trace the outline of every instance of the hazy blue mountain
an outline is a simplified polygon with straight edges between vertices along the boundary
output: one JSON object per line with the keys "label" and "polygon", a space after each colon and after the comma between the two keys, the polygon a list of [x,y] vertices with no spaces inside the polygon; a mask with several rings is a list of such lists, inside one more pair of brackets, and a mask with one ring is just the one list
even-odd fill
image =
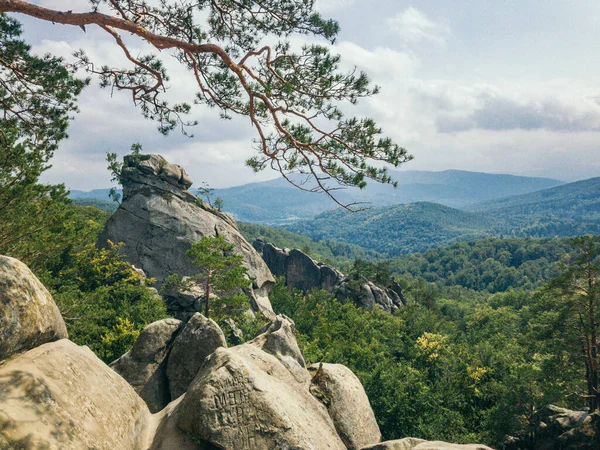
{"label": "hazy blue mountain", "polygon": [[525,215],[553,214],[563,217],[568,217],[600,219],[600,177],[589,179],[568,184],[523,195],[514,196],[470,205],[465,209],[496,214]]}
{"label": "hazy blue mountain", "polygon": [[374,208],[364,211],[353,213],[343,209],[325,212],[314,218],[286,225],[285,229],[308,236],[316,240],[325,239],[338,240],[354,244],[392,256],[419,251],[455,242],[478,239],[495,235],[496,222],[493,218],[483,214],[463,211],[434,203],[421,202],[409,204]]}
{"label": "hazy blue mountain", "polygon": [[[111,201],[109,195],[110,189],[96,189],[89,191],[75,190],[71,190],[69,196],[72,199],[93,199],[100,200]],[[118,192],[120,193],[123,191],[119,188]]]}
{"label": "hazy blue mountain", "polygon": [[438,204],[421,202],[412,204],[373,208],[356,214],[340,209],[323,213],[310,220],[305,220],[284,226],[289,230],[317,239],[327,239],[344,241],[393,256],[462,241],[468,241],[483,237],[550,237],[573,236],[584,234],[600,234],[600,178],[594,178],[532,193],[479,204],[472,207],[470,211],[459,210]]}
{"label": "hazy blue mountain", "polygon": [[[551,179],[492,174],[453,170],[447,170],[440,172],[414,171],[390,171],[391,175],[400,185],[395,189],[389,185],[370,183],[365,190],[354,188],[335,191],[336,197],[345,204],[357,202],[377,206],[395,205],[425,201],[458,208],[484,201],[531,192],[563,184],[563,182]],[[237,220],[254,223],[273,224],[284,224],[299,220],[312,218],[325,211],[334,209],[339,206],[327,196],[321,193],[308,192],[297,189],[283,178],[273,180],[248,184],[224,189],[216,189],[211,198],[221,197],[224,201],[224,210],[232,214]],[[89,199],[108,200],[109,189],[96,189],[88,192],[77,190],[71,191],[71,199]],[[293,177],[295,182],[301,183],[304,179],[298,175]],[[309,182],[303,186],[309,189],[315,185]],[[193,185],[191,191],[196,193]]]}
{"label": "hazy blue mountain", "polygon": [[[524,177],[451,170],[440,172],[410,171],[390,171],[393,177],[400,185],[395,189],[389,185],[370,183],[364,191],[354,188],[336,191],[337,198],[344,203],[358,202],[378,206],[394,205],[426,201],[458,208],[478,202],[531,192],[563,184],[563,182],[554,179]],[[302,219],[309,219],[324,211],[335,209],[338,205],[325,195],[297,190],[282,178],[270,181],[255,183],[224,189],[215,190],[214,195],[223,198],[225,210],[241,221],[270,224],[283,224]]]}

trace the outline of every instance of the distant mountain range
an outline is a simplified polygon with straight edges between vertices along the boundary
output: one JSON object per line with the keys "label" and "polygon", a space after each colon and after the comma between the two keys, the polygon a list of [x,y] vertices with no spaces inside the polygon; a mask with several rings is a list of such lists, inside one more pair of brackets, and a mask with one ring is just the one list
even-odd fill
{"label": "distant mountain range", "polygon": [[473,240],[483,237],[540,237],[573,236],[584,234],[600,234],[600,177],[517,196],[475,204],[468,207],[469,211],[461,210],[433,203],[421,202],[412,204],[373,208],[363,212],[353,213],[343,209],[325,212],[310,220],[300,221],[287,225],[285,229],[317,239],[337,240],[357,245],[392,256],[414,252],[455,242]]}
{"label": "distant mountain range", "polygon": [[[352,188],[336,191],[335,195],[343,203],[364,203],[368,206],[385,206],[421,202],[430,202],[458,208],[484,201],[492,200],[514,195],[524,194],[564,184],[562,181],[544,178],[536,178],[452,170],[438,172],[412,171],[390,171],[392,178],[398,181],[398,188],[373,182],[363,190]],[[296,221],[300,219],[309,219],[325,211],[335,209],[338,205],[325,195],[298,190],[283,179],[269,181],[215,190],[214,195],[224,200],[224,210],[230,213],[238,220],[248,222],[279,225]]]}
{"label": "distant mountain range", "polygon": [[[232,213],[238,221],[279,226],[318,241],[334,241],[353,244],[389,257],[419,251],[438,246],[488,237],[540,237],[573,236],[589,233],[600,234],[600,177],[566,184],[556,180],[458,171],[438,172],[401,172],[393,174],[400,184],[396,190],[389,186],[372,185],[365,190],[349,189],[340,193],[339,198],[344,202],[368,201],[377,206],[355,214],[341,208],[333,209],[335,204],[325,196],[298,190],[282,179],[217,190],[212,196],[224,198],[225,211]],[[108,211],[114,210],[118,204],[108,200],[108,189],[100,189],[89,192],[71,191],[71,197],[79,204],[95,206]],[[344,254],[350,259],[361,252],[356,248],[347,249],[330,242],[313,249],[318,254],[337,256]],[[245,232],[253,237],[273,235],[282,238],[281,233],[268,232],[248,225]],[[374,255],[364,254],[363,258],[372,259]],[[416,199],[429,199],[435,201],[413,201]]]}
{"label": "distant mountain range", "polygon": [[[390,175],[398,182],[398,188],[373,182],[363,190],[352,188],[336,191],[337,198],[344,203],[363,203],[369,206],[385,206],[421,202],[430,202],[452,207],[460,208],[480,202],[503,198],[508,196],[524,194],[556,186],[563,185],[562,181],[551,179],[492,174],[454,170],[447,170],[440,172],[414,171],[391,171]],[[323,212],[334,209],[339,206],[324,194],[307,192],[298,189],[282,178],[279,179],[242,185],[225,189],[214,189],[213,198],[220,197],[224,200],[224,210],[240,221],[263,224],[280,225],[304,219],[310,219]],[[84,200],[98,200],[109,201],[109,189],[97,189],[88,192],[76,190],[71,191],[71,198],[80,203]],[[299,183],[303,179],[297,176],[293,179]],[[103,209],[110,208],[110,204],[102,204]]]}

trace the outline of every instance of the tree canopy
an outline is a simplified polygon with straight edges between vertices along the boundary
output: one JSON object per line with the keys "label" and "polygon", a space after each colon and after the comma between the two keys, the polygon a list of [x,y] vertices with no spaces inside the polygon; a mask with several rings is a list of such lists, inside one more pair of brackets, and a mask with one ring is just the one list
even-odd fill
{"label": "tree canopy", "polygon": [[[171,105],[165,98],[169,78],[163,62],[165,55],[173,56],[194,75],[197,85],[193,103],[217,108],[224,119],[237,114],[248,117],[257,132],[255,143],[257,154],[246,162],[255,171],[270,167],[280,172],[289,182],[303,189],[325,192],[334,198],[333,191],[341,186],[365,187],[367,179],[394,184],[381,162],[396,166],[412,158],[404,149],[385,136],[372,119],[345,116],[344,103],[355,104],[359,99],[378,93],[378,86],[372,86],[366,74],[355,70],[345,73],[340,68],[340,57],[331,53],[328,44],[334,41],[339,29],[337,21],[322,18],[314,9],[314,0],[163,0],[159,2],[147,2],[143,0],[91,0],[88,12],[57,11],[20,0],[0,0],[0,12],[20,13],[46,21],[82,27],[96,25],[109,34],[130,63],[128,67],[110,67],[91,60],[83,50],[76,53],[76,65],[98,76],[102,87],[128,91],[144,116],[158,122],[160,132],[167,133],[180,125],[183,130],[196,123],[185,118],[191,109],[191,102]],[[149,43],[157,51],[144,55],[135,56],[120,33],[129,33]],[[325,39],[325,45],[307,44],[296,50],[289,39],[295,33]],[[298,172],[313,178],[314,183],[304,183],[288,176]]]}
{"label": "tree canopy", "polygon": [[56,229],[66,230],[72,224],[70,211],[65,208],[67,193],[63,185],[53,186],[38,184],[39,176],[50,167],[49,162],[60,141],[67,137],[66,130],[72,115],[77,112],[76,99],[88,81],[75,78],[73,68],[68,66],[63,59],[47,55],[41,57],[31,54],[30,47],[20,39],[21,26],[13,19],[0,13],[0,252],[17,257],[35,267],[42,257],[47,259],[49,253],[65,244],[65,238]]}

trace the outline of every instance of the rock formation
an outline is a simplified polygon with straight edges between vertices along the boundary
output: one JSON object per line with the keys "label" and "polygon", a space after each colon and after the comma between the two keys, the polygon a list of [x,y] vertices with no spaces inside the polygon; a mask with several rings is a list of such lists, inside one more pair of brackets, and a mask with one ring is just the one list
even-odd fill
{"label": "rock formation", "polygon": [[[109,220],[99,238],[99,245],[106,246],[108,241],[125,244],[122,250],[128,260],[148,276],[156,279],[159,288],[169,275],[175,273],[182,277],[194,275],[197,271],[186,254],[191,244],[203,236],[223,235],[229,243],[234,244],[237,252],[243,255],[248,275],[252,282],[252,288],[249,293],[252,308],[268,317],[274,315],[267,295],[275,279],[260,256],[238,231],[235,223],[231,217],[206,205],[187,190],[193,184],[186,172],[179,166],[169,163],[160,155],[127,155],[124,160],[121,176],[123,187],[123,202]],[[171,312],[177,317],[181,313],[185,319],[198,310],[194,302],[184,301],[184,305],[171,302]]]}
{"label": "rock formation", "polygon": [[[531,428],[522,431],[519,435],[509,438],[503,447],[508,450],[515,450],[532,447],[546,449],[569,449],[588,450],[600,448],[600,412],[579,411],[563,408],[553,405],[549,405],[536,412],[534,419],[535,428],[533,434]],[[535,436],[535,442],[532,441],[532,436]]]}
{"label": "rock formation", "polygon": [[68,337],[65,325],[59,311],[47,290],[29,269],[26,265],[15,259],[0,255],[0,360],[5,359],[13,354],[31,349],[44,343]]}
{"label": "rock formation", "polygon": [[399,285],[395,285],[390,288],[381,288],[362,276],[346,276],[336,269],[326,264],[317,262],[301,251],[296,249],[281,249],[258,238],[253,244],[254,248],[259,252],[274,275],[284,277],[288,285],[300,290],[307,291],[311,289],[323,289],[334,293],[341,302],[351,300],[359,306],[371,310],[376,304],[385,311],[391,312],[405,304]]}
{"label": "rock formation", "polygon": [[64,338],[56,342],[47,343],[10,359],[0,366],[0,449],[22,449],[76,450],[92,448],[106,450],[120,449],[133,450],[146,448],[151,426],[150,413],[144,402],[127,382],[99,359],[86,347],[80,347]]}
{"label": "rock formation", "polygon": [[[483,450],[485,446],[463,446],[410,439],[379,444],[380,436],[371,408],[358,379],[344,365],[320,364],[309,371],[295,339],[295,324],[285,316],[276,316],[252,341],[229,348],[225,347],[221,332],[215,323],[197,314],[184,326],[175,319],[165,319],[149,325],[142,333],[130,351],[113,363],[114,371],[96,357],[87,347],[79,347],[65,338],[47,343],[46,327],[38,327],[38,337],[32,330],[24,347],[23,340],[3,341],[9,359],[0,358],[0,449],[21,449],[75,450],[92,448],[100,450],[218,450],[342,450],[346,449]],[[12,281],[0,283],[0,317],[9,317],[16,305],[21,305],[21,313],[34,323],[40,323],[47,311],[56,311],[50,294],[43,290],[44,308],[30,300],[32,290],[24,297],[20,286],[39,287],[34,276],[14,260],[3,266],[2,279]],[[157,410],[164,397],[167,381],[175,373],[183,373],[192,382],[184,393],[153,415],[137,392]],[[59,315],[52,318],[57,329],[65,326]],[[50,340],[58,338],[60,333],[53,333]],[[117,371],[127,377],[129,384]]]}
{"label": "rock formation", "polygon": [[363,387],[358,378],[345,366],[338,364],[321,364],[310,365],[309,370],[313,375],[310,389],[312,394],[325,405],[340,437],[349,450],[359,450],[364,446],[381,440],[381,434],[374,415]]}
{"label": "rock formation", "polygon": [[169,387],[169,381],[167,377],[167,358],[175,339],[183,325],[181,321],[170,318],[152,323],[143,330],[131,349],[131,350],[112,363],[111,367],[131,384],[153,413],[160,411],[170,402],[171,398]]}
{"label": "rock formation", "polygon": [[466,445],[448,443],[439,441],[426,441],[421,439],[411,438],[405,438],[398,440],[390,441],[365,447],[361,450],[492,450],[491,448],[484,445],[474,444],[464,444]]}
{"label": "rock formation", "polygon": [[225,336],[217,324],[212,320],[205,317],[197,312],[187,323],[176,339],[168,359],[167,372],[171,399],[175,399],[187,391],[190,384],[194,379],[205,358],[220,347],[227,347]]}

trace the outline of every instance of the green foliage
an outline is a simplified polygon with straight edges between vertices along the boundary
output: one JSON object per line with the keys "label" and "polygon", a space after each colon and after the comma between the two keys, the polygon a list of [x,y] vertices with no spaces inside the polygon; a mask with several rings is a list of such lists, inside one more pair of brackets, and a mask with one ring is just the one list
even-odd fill
{"label": "green foliage", "polygon": [[418,253],[393,259],[390,263],[391,271],[397,275],[412,275],[445,286],[459,285],[476,291],[501,292],[516,288],[533,289],[539,287],[545,282],[560,273],[562,263],[566,262],[573,248],[570,238],[539,239],[527,238],[501,239],[490,238],[464,243],[459,243],[427,250],[422,253]]}
{"label": "green foliage", "polygon": [[305,236],[281,229],[260,225],[238,222],[238,227],[243,236],[250,242],[260,238],[280,248],[293,248],[300,249],[307,254],[317,260],[323,262],[333,265],[343,270],[349,269],[355,260],[359,259],[367,261],[377,261],[384,258],[383,256],[374,251],[367,250],[359,246],[338,241],[328,240],[317,241]]}
{"label": "green foliage", "polygon": [[42,185],[38,181],[41,174],[50,167],[49,161],[61,140],[67,137],[66,131],[71,115],[77,111],[75,100],[88,81],[73,78],[73,70],[67,67],[62,59],[49,56],[38,57],[31,54],[29,46],[19,39],[22,27],[13,19],[0,13],[0,155],[0,253],[16,257],[34,267],[40,267],[44,259],[68,243],[67,235],[81,225],[74,222],[73,210],[68,207],[67,192],[63,185]]}
{"label": "green foliage", "polygon": [[65,320],[70,339],[81,345],[87,345],[102,359],[108,363],[122,355],[131,345],[141,330],[150,323],[166,317],[166,309],[163,301],[146,285],[153,280],[144,280],[118,253],[120,246],[116,245],[106,249],[97,250],[94,243],[89,243],[80,251],[68,254],[57,272],[48,274],[42,279],[51,292]]}
{"label": "green foliage", "polygon": [[[552,329],[563,317],[548,309],[545,316],[538,306],[540,294],[518,291],[493,294],[446,288],[441,292],[435,285],[416,280],[400,280],[409,304],[392,315],[378,310],[364,311],[349,303],[341,304],[324,291],[315,291],[304,294],[279,285],[272,291],[271,300],[276,311],[295,319],[299,344],[308,362],[324,361],[344,364],[357,374],[365,387],[385,439],[409,436],[456,442],[480,442],[500,447],[507,437],[525,429],[532,420],[535,411],[551,403],[571,407],[582,407],[581,397],[571,395],[582,387],[582,373],[574,367],[564,347],[552,340],[565,328]],[[374,266],[358,262],[354,269],[359,274],[372,271]]]}
{"label": "green foliage", "polygon": [[285,225],[286,229],[309,236],[316,240],[327,239],[342,241],[358,245],[393,257],[403,254],[416,252],[457,242],[467,242],[488,237],[535,237],[540,238],[573,237],[585,234],[600,234],[600,177],[545,190],[471,207],[474,211],[462,211],[437,204],[424,202],[375,208],[355,214],[339,209],[323,213],[312,219]]}
{"label": "green foliage", "polygon": [[213,311],[220,311],[229,315],[240,316],[240,305],[246,305],[247,301],[244,296],[236,295],[242,288],[247,288],[250,282],[246,276],[247,269],[243,266],[243,256],[234,253],[234,245],[227,242],[223,236],[204,236],[199,240],[193,243],[187,254],[200,272],[192,277],[193,281],[204,288],[205,316],[209,317],[211,309],[210,304],[211,293],[216,295],[221,299],[212,305]]}
{"label": "green foliage", "polygon": [[207,182],[206,183],[205,181],[201,183],[200,187],[197,188],[197,194],[201,199],[201,197],[205,197],[207,202],[211,208],[212,206],[213,208],[212,200],[211,202],[211,197],[214,193],[214,189],[209,186]]}
{"label": "green foliage", "polygon": [[309,236],[316,240],[326,239],[347,242],[391,256],[415,252],[457,241],[466,241],[489,236],[496,220],[478,214],[461,211],[433,203],[416,203],[380,208],[373,208],[357,213],[351,213],[343,209],[339,209],[324,213],[309,221],[297,222],[283,227],[291,231]]}

